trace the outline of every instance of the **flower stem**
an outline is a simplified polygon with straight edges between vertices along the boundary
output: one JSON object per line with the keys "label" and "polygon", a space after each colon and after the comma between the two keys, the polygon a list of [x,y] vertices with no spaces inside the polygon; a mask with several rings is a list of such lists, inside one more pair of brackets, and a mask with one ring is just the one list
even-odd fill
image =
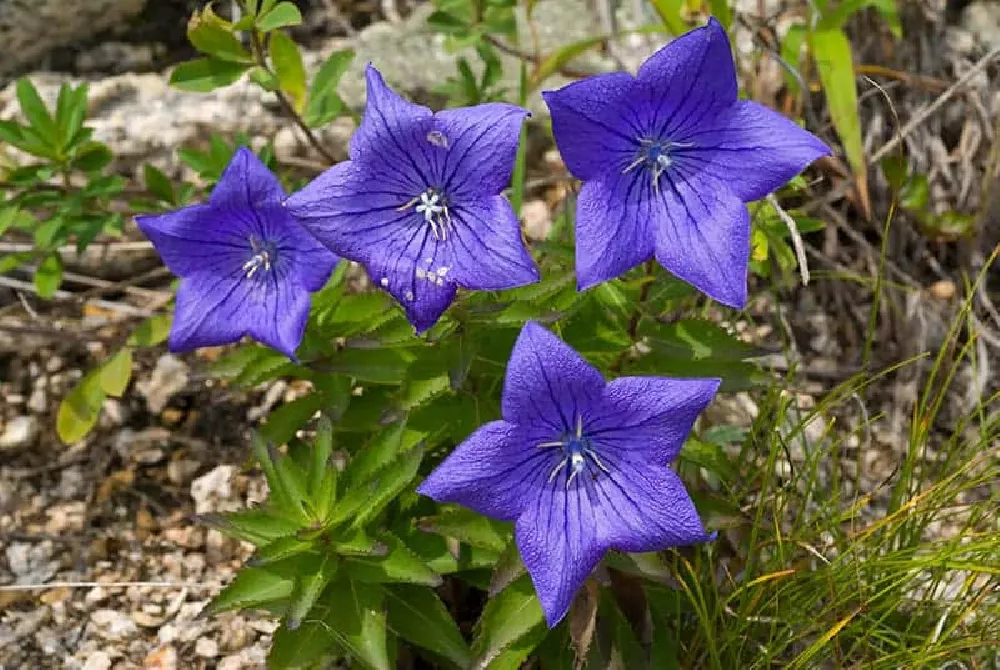
{"label": "flower stem", "polygon": [[616,373],[620,372],[629,354],[637,341],[638,335],[638,329],[642,316],[642,309],[649,297],[653,281],[653,277],[655,270],[655,265],[653,260],[648,260],[644,267],[644,276],[646,280],[640,289],[640,293],[629,321],[628,329],[628,333],[631,344],[628,349],[622,352],[616,361],[609,369]]}
{"label": "flower stem", "polygon": [[[290,116],[297,127],[301,130],[309,144],[331,165],[337,162],[336,158],[325,148],[282,91],[279,89],[274,91],[278,101],[283,110]],[[250,34],[253,54],[257,64],[271,75],[277,77],[268,63],[261,35],[256,29],[251,29]]]}

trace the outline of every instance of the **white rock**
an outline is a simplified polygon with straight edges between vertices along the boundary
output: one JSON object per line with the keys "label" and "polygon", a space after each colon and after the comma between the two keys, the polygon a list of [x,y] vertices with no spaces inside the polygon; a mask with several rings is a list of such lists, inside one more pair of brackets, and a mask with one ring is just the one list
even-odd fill
{"label": "white rock", "polygon": [[204,475],[194,480],[191,485],[191,495],[195,503],[196,513],[201,514],[225,511],[235,511],[241,507],[233,492],[231,480],[237,469],[231,465],[220,465]]}
{"label": "white rock", "polygon": [[202,637],[198,639],[195,645],[195,655],[208,658],[216,658],[219,654],[219,645],[214,639]]}
{"label": "white rock", "polygon": [[137,389],[146,399],[149,410],[157,414],[164,409],[172,396],[183,389],[188,383],[188,367],[183,361],[169,354],[164,354],[158,359],[155,367],[150,377],[137,383]]}
{"label": "white rock", "polygon": [[108,670],[111,668],[112,660],[110,656],[107,652],[98,650],[89,655],[83,666],[83,670]]}
{"label": "white rock", "polygon": [[114,610],[108,609],[95,610],[91,615],[91,621],[103,637],[117,639],[128,637],[137,633],[138,628],[130,616]]}
{"label": "white rock", "polygon": [[16,417],[7,423],[2,434],[0,434],[0,448],[15,448],[29,446],[34,440],[38,432],[38,422],[36,417],[28,415]]}

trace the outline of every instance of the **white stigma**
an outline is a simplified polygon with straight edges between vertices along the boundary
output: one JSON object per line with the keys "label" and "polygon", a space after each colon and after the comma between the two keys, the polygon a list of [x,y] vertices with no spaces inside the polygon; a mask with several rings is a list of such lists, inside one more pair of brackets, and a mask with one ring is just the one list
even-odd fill
{"label": "white stigma", "polygon": [[[401,212],[416,204],[415,211],[423,216],[426,223],[430,226],[432,233],[437,240],[444,240],[447,236],[447,230],[451,225],[450,213],[442,195],[432,188],[430,188],[397,209]],[[432,262],[428,258],[428,263]]]}
{"label": "white stigma", "polygon": [[644,166],[649,169],[654,190],[658,190],[660,176],[666,172],[674,163],[670,152],[675,149],[684,149],[693,147],[694,143],[687,143],[656,140],[645,138],[639,138],[640,147],[634,160],[621,171],[623,175],[640,166]]}
{"label": "white stigma", "polygon": [[561,448],[565,455],[552,470],[548,478],[549,483],[553,482],[568,465],[569,473],[565,485],[567,491],[574,479],[587,468],[588,459],[592,461],[598,469],[609,475],[609,470],[590,446],[588,440],[584,437],[582,416],[578,414],[576,418],[576,427],[574,433],[563,437],[561,440],[541,443],[536,446],[540,448]]}

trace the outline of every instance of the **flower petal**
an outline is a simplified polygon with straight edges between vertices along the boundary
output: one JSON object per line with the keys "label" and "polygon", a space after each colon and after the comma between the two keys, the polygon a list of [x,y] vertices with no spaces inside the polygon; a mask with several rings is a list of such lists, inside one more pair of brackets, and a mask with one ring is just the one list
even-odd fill
{"label": "flower petal", "polygon": [[679,141],[692,144],[693,148],[680,149],[676,155],[677,162],[696,170],[703,171],[724,182],[744,202],[760,199],[785,184],[816,159],[831,153],[831,149],[813,134],[801,128],[783,115],[755,102],[739,101],[729,111],[680,137]]}
{"label": "flower petal", "polygon": [[[515,524],[515,539],[524,564],[532,580],[548,624],[551,629],[565,616],[577,591],[602,558],[605,549],[598,543],[598,520],[586,488],[581,486],[566,489],[559,481],[540,486],[533,499],[526,501],[526,508]],[[544,484],[549,472],[541,469],[532,476]]]}
{"label": "flower petal", "polygon": [[531,113],[520,107],[502,103],[489,103],[476,106],[442,110],[434,116],[434,128],[439,135],[433,136],[433,142],[445,151],[438,182],[452,201],[457,203],[465,199],[499,194],[509,184],[515,161],[523,121]]}
{"label": "flower petal", "polygon": [[679,477],[669,468],[637,464],[602,451],[602,457],[610,472],[601,474],[593,480],[591,494],[601,511],[596,517],[607,521],[598,525],[598,542],[603,546],[627,552],[646,552],[707,541],[711,536],[705,530],[692,501]]}
{"label": "flower petal", "polygon": [[552,455],[535,446],[546,437],[530,429],[502,421],[492,421],[480,427],[451,453],[417,488],[417,492],[441,502],[451,502],[466,506],[484,515],[503,520],[512,521],[520,515],[526,501],[537,495],[528,485],[539,465]]}
{"label": "flower petal", "polygon": [[500,196],[465,201],[450,210],[451,225],[446,239],[451,248],[453,268],[447,276],[461,286],[469,289],[492,290],[510,288],[538,281],[540,277],[537,267],[524,245],[519,220],[507,200]]}
{"label": "flower petal", "polygon": [[661,176],[658,201],[663,206],[658,213],[655,228],[656,258],[667,270],[722,304],[742,309],[746,304],[749,255],[750,219],[745,204],[722,182],[709,175],[699,174],[696,180],[688,179],[686,167],[678,165]]}
{"label": "flower petal", "polygon": [[[455,298],[456,284],[440,274],[441,267],[450,268],[453,264],[447,246],[433,236],[430,229],[421,218],[413,216],[413,222],[407,226],[401,226],[388,232],[362,255],[361,260],[366,267],[372,283],[389,292],[403,307],[408,319],[419,334],[433,326]],[[370,233],[365,239],[375,240]]]}
{"label": "flower petal", "polygon": [[207,204],[198,204],[162,214],[136,216],[136,223],[145,236],[150,240],[166,265],[174,274],[183,277],[205,270],[206,266],[220,268],[229,271],[237,271],[252,253],[249,240],[252,230],[247,224],[247,217],[233,216],[229,210],[221,210]]}
{"label": "flower petal", "polygon": [[577,205],[576,226],[576,259],[578,288],[582,290],[616,277],[652,257],[654,253],[654,236],[651,223],[659,207],[653,196],[653,185],[651,177],[645,170],[636,170],[624,174],[613,172],[586,182],[581,190]]}
{"label": "flower petal", "polygon": [[415,213],[412,207],[406,207],[411,196],[379,181],[377,176],[367,167],[351,161],[337,163],[288,199],[285,204],[288,210],[308,232],[335,254],[357,261],[365,260],[374,243],[380,243],[385,236],[406,226],[407,222],[422,221]]}
{"label": "flower petal", "polygon": [[637,79],[647,86],[650,107],[658,116],[657,131],[650,136],[660,138],[673,139],[681,135],[690,127],[699,125],[704,119],[724,110],[736,101],[738,91],[735,67],[728,37],[725,30],[717,20],[710,18],[706,26],[690,31],[673,40],[645,61],[638,70]]}
{"label": "flower petal", "polygon": [[203,347],[218,346],[235,342],[242,338],[248,330],[253,315],[246,284],[242,272],[236,271],[229,275],[220,274],[209,271],[203,271],[184,278],[180,283],[176,296],[176,305],[168,341],[169,349],[173,352],[183,352]]}
{"label": "flower petal", "polygon": [[617,72],[592,76],[570,84],[556,91],[547,91],[542,94],[551,114],[553,133],[560,153],[571,173],[581,180],[588,180],[610,172],[619,172],[634,159],[638,146],[638,140],[649,130],[648,124],[638,117],[634,108],[636,91],[641,87],[629,73]]}
{"label": "flower petal", "polygon": [[263,202],[279,202],[284,199],[285,193],[278,179],[249,148],[241,146],[237,149],[210,196],[210,204],[222,208],[242,210],[252,209]]}
{"label": "flower petal", "polygon": [[307,291],[317,291],[325,285],[339,259],[324,246],[317,241],[291,214],[285,206],[279,203],[267,203],[257,207],[257,218],[263,234],[262,238],[278,249],[274,265],[289,275],[289,280],[295,282]]}
{"label": "flower petal", "polygon": [[530,321],[525,324],[515,344],[507,368],[502,400],[502,415],[506,421],[526,425],[543,425],[553,431],[549,440],[559,439],[560,433],[575,431],[577,416],[584,414],[591,405],[599,399],[604,387],[604,380],[600,372],[588,363],[574,350],[542,326]]}
{"label": "flower petal", "polygon": [[605,388],[598,408],[587,415],[585,422],[587,433],[595,443],[633,461],[663,466],[676,458],[697,417],[711,402],[721,383],[721,379],[676,379],[657,377],[621,377],[610,382]]}
{"label": "flower petal", "polygon": [[254,339],[284,354],[292,360],[297,360],[296,351],[303,337],[307,322],[310,304],[310,294],[291,275],[294,269],[282,268],[281,272],[275,270],[249,280],[247,289],[252,303],[246,307],[252,313],[247,315],[251,318],[247,331]]}
{"label": "flower petal", "polygon": [[405,100],[387,86],[379,71],[369,64],[366,70],[367,93],[366,107],[361,124],[350,140],[349,153],[351,160],[363,162],[371,170],[378,173],[381,180],[414,197],[434,184],[430,179],[437,171],[434,166],[440,161],[443,150],[428,141],[428,132],[432,130],[432,112],[427,108]]}

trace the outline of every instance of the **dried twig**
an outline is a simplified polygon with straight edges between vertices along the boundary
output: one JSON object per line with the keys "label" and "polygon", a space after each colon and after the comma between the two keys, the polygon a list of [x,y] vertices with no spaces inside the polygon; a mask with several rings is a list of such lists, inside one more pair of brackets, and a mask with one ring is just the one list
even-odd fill
{"label": "dried twig", "polygon": [[905,124],[895,136],[868,158],[870,165],[876,164],[890,152],[904,139],[936,111],[975,76],[984,69],[996,58],[1000,55],[1000,46],[992,50],[971,67],[968,71],[930,104],[917,111],[911,120]]}
{"label": "dried twig", "polygon": [[767,196],[768,201],[785,224],[791,236],[796,256],[803,286],[808,285],[810,278],[807,259],[801,235],[798,230],[795,220],[782,208],[773,193]]}

